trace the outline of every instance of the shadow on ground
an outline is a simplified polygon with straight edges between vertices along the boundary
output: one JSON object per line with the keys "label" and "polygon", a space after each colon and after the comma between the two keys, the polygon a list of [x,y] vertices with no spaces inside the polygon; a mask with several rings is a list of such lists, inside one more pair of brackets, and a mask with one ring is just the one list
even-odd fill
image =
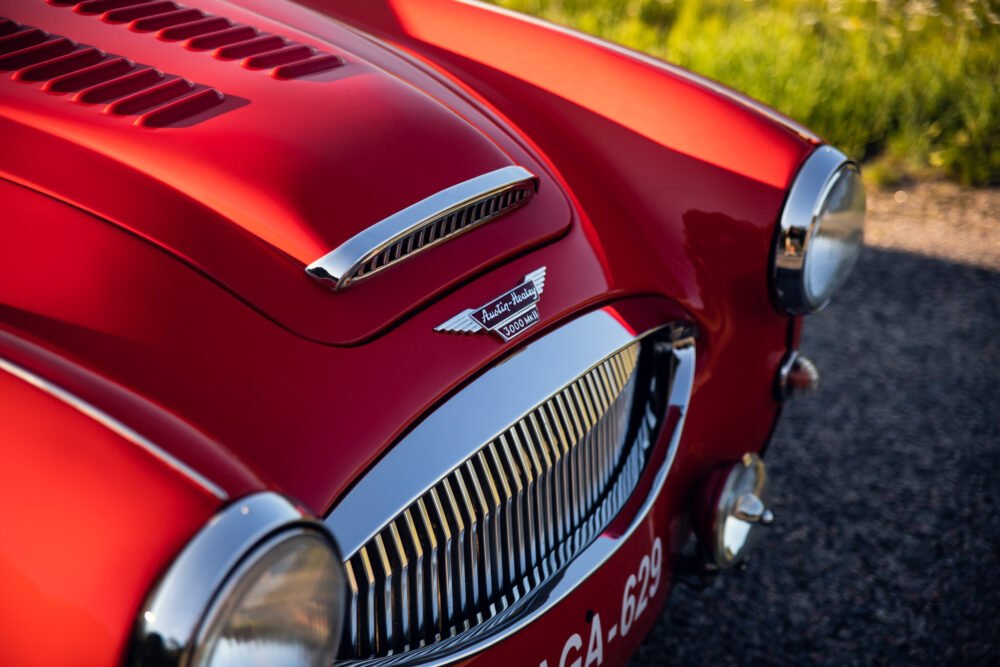
{"label": "shadow on ground", "polygon": [[866,249],[854,277],[828,310],[809,318],[802,347],[822,372],[822,389],[810,399],[794,402],[787,408],[767,454],[777,521],[745,574],[729,574],[701,594],[678,585],[658,624],[632,663],[633,667],[657,665],[808,664],[997,664],[1000,660],[1000,322],[1000,273],[906,253]]}

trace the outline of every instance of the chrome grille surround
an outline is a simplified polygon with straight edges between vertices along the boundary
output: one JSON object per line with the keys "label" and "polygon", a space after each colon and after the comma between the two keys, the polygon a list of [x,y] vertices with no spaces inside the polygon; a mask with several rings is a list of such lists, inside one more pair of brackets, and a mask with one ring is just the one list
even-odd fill
{"label": "chrome grille surround", "polygon": [[[630,497],[648,460],[669,405],[677,403],[672,387],[679,360],[675,339],[691,340],[688,328],[667,326],[646,336],[624,335],[610,350],[528,409],[513,415],[514,419],[477,448],[465,448],[465,455],[385,520],[364,531],[348,524],[354,492],[326,520],[342,542],[346,536],[348,582],[351,589],[341,658],[375,665],[434,664],[471,654],[545,607],[554,587],[579,584],[565,575],[596,546],[595,540]],[[430,417],[398,445],[419,437]],[[385,516],[378,506],[363,502],[373,514]],[[525,353],[557,334],[559,330],[528,347]],[[667,462],[662,477],[675,449],[679,423]],[[602,310],[579,319],[600,318]],[[446,412],[451,400],[435,412]]]}
{"label": "chrome grille surround", "polygon": [[527,203],[537,192],[539,179],[521,166],[507,166],[445,189],[382,220],[352,237],[305,268],[308,274],[337,290],[343,289],[355,282],[369,277],[411,257],[493,220]]}

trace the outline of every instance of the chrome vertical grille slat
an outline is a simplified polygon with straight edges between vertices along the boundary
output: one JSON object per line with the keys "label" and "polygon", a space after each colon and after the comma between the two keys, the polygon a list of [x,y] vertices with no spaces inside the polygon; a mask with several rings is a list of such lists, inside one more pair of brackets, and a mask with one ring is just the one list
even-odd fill
{"label": "chrome vertical grille slat", "polygon": [[364,596],[361,606],[364,610],[359,612],[359,618],[363,634],[361,638],[361,645],[364,650],[372,650],[376,645],[375,637],[376,627],[375,598],[375,577],[371,565],[368,553],[368,546],[361,548],[359,559],[359,566],[364,577],[361,581],[364,589]]}
{"label": "chrome vertical grille slat", "polygon": [[448,640],[494,619],[562,568],[599,534],[625,503],[643,471],[653,437],[662,417],[653,405],[634,405],[642,372],[639,341],[610,356],[516,420],[405,508],[348,559],[348,614],[340,659],[359,660],[386,658]]}
{"label": "chrome vertical grille slat", "polygon": [[410,631],[407,639],[410,645],[419,646],[422,642],[421,633],[424,627],[425,610],[424,603],[424,568],[425,554],[410,508],[403,513],[404,533],[412,551],[411,567],[408,573],[412,595],[409,604],[411,616]]}
{"label": "chrome vertical grille slat", "polygon": [[402,541],[398,525],[395,522],[389,526],[389,532],[391,539],[390,543],[394,557],[394,566],[398,568],[393,589],[394,598],[393,605],[393,612],[396,620],[393,628],[398,627],[398,632],[393,633],[400,638],[400,642],[409,635],[410,609],[409,577],[410,567],[406,549]]}

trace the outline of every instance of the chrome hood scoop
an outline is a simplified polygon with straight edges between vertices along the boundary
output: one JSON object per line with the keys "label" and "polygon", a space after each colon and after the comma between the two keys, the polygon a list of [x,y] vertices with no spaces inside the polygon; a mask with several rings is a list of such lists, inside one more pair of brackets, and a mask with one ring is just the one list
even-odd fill
{"label": "chrome hood scoop", "polygon": [[309,265],[306,272],[335,289],[344,289],[354,282],[365,279],[435,246],[470,231],[527,203],[537,191],[538,179],[523,167],[511,166],[490,172],[443,190],[373,225]]}

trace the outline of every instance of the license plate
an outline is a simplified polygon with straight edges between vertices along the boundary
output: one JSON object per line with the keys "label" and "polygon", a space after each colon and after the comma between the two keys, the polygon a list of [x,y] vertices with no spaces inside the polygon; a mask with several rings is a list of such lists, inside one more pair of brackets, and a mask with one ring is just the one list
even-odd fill
{"label": "license plate", "polygon": [[661,585],[663,554],[662,542],[658,536],[653,542],[650,552],[642,557],[635,572],[629,575],[622,590],[620,607],[613,610],[604,618],[596,612],[591,619],[589,631],[571,634],[562,644],[557,661],[555,654],[551,655],[552,663],[547,656],[539,662],[539,667],[598,667],[603,664],[605,647],[627,636],[637,621],[649,607],[649,603]]}

